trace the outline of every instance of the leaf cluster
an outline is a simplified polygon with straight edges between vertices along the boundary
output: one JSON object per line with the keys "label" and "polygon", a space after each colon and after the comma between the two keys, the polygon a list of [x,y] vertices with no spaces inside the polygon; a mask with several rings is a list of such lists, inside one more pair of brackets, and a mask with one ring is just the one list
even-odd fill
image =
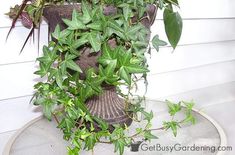
{"label": "leaf cluster", "polygon": [[[26,1],[21,5],[12,9],[8,16],[16,18],[23,12],[28,14],[33,26],[32,30],[40,25],[43,9],[49,5],[61,5],[67,3],[81,3],[81,12],[74,10],[71,19],[62,19],[67,28],[62,31],[59,24],[51,35],[53,40],[43,47],[43,55],[36,60],[39,62],[39,69],[34,73],[45,78],[46,82],[40,82],[35,85],[35,92],[33,100],[33,104],[42,106],[44,114],[50,121],[54,117],[58,124],[58,127],[63,131],[65,139],[71,142],[71,146],[68,147],[68,154],[73,155],[78,154],[83,149],[88,150],[92,150],[97,143],[112,143],[115,147],[115,152],[119,152],[120,155],[124,154],[124,148],[135,142],[135,138],[140,136],[145,140],[149,140],[157,138],[152,132],[152,128],[153,111],[147,112],[141,105],[142,98],[139,102],[130,102],[133,96],[130,92],[131,87],[136,84],[136,77],[142,77],[139,79],[144,79],[149,71],[145,55],[148,51],[149,43],[148,38],[150,31],[140,22],[145,18],[149,19],[151,17],[145,12],[148,5],[153,4],[164,10],[164,17],[165,29],[170,43],[174,49],[179,41],[182,28],[181,18],[173,9],[172,5],[178,6],[178,0],[92,0],[86,1],[42,0]],[[130,90],[125,94],[119,93],[125,100],[127,104],[126,109],[126,114],[133,113],[131,117],[134,121],[141,122],[138,114],[142,115],[146,124],[144,128],[137,128],[135,134],[128,136],[128,128],[126,125],[122,126],[117,124],[112,126],[114,130],[110,132],[110,126],[102,119],[92,115],[90,113],[86,106],[86,101],[92,97],[100,95],[103,91],[103,85],[110,85],[118,88],[124,85]],[[91,54],[96,54],[100,55],[97,61],[98,65],[98,69],[94,67],[83,69],[76,61],[80,59],[82,54],[88,48]],[[172,129],[175,136],[180,122],[173,121],[164,123],[164,129]],[[168,43],[162,40],[156,35],[151,42],[158,52],[160,46],[164,46]],[[193,104],[185,102],[187,109],[187,116],[184,122],[194,122],[191,111]],[[104,15],[104,6],[114,5],[117,10],[116,15]],[[181,110],[181,104],[177,105],[169,103],[169,112],[172,117]],[[116,45],[109,44],[112,39]],[[137,18],[134,23],[132,18]],[[80,77],[85,74],[85,78]]]}
{"label": "leaf cluster", "polygon": [[[194,116],[193,115],[193,109],[194,103],[193,101],[189,102],[182,101],[178,103],[174,103],[167,100],[166,102],[168,107],[170,116],[172,116],[172,117],[171,121],[164,121],[163,125],[165,130],[171,129],[172,131],[174,136],[177,136],[177,129],[181,127],[180,125],[184,123],[190,123],[195,124],[196,120]],[[185,117],[184,119],[179,121],[180,120],[175,119],[176,114],[182,111],[182,109],[184,109]]]}
{"label": "leaf cluster", "polygon": [[[42,22],[43,12],[44,8],[50,6],[79,3],[85,2],[91,5],[98,5],[102,7],[109,6],[109,5],[117,7],[121,9],[119,13],[125,18],[127,24],[129,19],[135,15],[138,15],[139,18],[143,17],[147,6],[151,4],[156,6],[164,11],[163,20],[164,18],[165,31],[169,42],[174,49],[175,49],[180,39],[182,31],[183,24],[180,15],[177,11],[174,11],[174,6],[179,7],[178,0],[82,0],[24,0],[20,5],[16,4],[16,5],[10,8],[10,10],[6,15],[13,19],[11,27],[8,34],[9,35],[11,31],[14,27],[17,20],[21,20],[22,24],[27,28],[30,28],[31,30],[21,50],[23,50],[24,47],[35,28],[40,28],[40,23]],[[114,33],[118,35],[123,39],[127,38],[132,39],[138,37],[134,34],[140,30],[140,26],[134,27],[130,29],[125,28],[121,29],[119,23],[111,22],[110,25],[111,28],[106,31],[113,31],[108,33]],[[153,45],[158,51],[160,46],[165,46],[166,42],[159,40],[157,35],[153,40]],[[92,24],[88,26],[99,30],[101,25],[97,25]],[[79,23],[69,26],[75,26],[69,29],[73,29],[79,26],[85,26],[78,22]],[[92,18],[89,17],[90,12],[89,12],[83,17],[88,21]],[[133,44],[132,42],[133,46],[137,45],[138,47],[142,43],[137,42]],[[124,31],[129,34],[123,35]],[[65,23],[69,24],[69,22],[65,20]],[[90,34],[93,36],[98,34]]]}

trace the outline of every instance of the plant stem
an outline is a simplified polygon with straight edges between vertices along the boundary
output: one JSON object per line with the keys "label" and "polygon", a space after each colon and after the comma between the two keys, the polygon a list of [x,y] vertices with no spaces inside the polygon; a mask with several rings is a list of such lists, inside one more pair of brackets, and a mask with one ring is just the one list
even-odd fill
{"label": "plant stem", "polygon": [[111,144],[113,143],[110,141],[100,141],[99,139],[98,143]]}
{"label": "plant stem", "polygon": [[[146,129],[141,132],[149,131],[153,131],[162,130],[165,128],[163,127],[159,127],[161,128],[149,129],[148,130]],[[131,136],[128,138],[133,138],[139,135],[141,133],[136,133]]]}
{"label": "plant stem", "polygon": [[59,125],[59,121],[57,117],[53,112],[52,114],[53,116],[58,125]]}
{"label": "plant stem", "polygon": [[[159,127],[161,128],[150,129],[146,130],[148,129],[143,130],[143,132],[146,131],[153,131],[162,130],[165,128],[163,127]],[[100,141],[99,139],[98,143],[110,144],[114,143],[111,141]],[[131,138],[132,139],[140,134],[141,133],[136,133],[131,136],[130,136],[126,138]],[[117,140],[122,138],[120,138],[116,139]],[[115,141],[115,140],[114,140],[114,141]]]}

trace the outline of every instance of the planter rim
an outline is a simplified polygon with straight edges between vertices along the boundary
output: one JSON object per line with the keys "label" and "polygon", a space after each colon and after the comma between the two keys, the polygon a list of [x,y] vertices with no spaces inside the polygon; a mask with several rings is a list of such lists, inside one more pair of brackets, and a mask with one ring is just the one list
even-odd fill
{"label": "planter rim", "polygon": [[[76,3],[74,4],[69,4],[53,5],[47,5],[43,10],[43,16],[46,20],[47,19],[45,14],[44,13],[49,11],[50,10],[56,11],[59,12],[64,12],[62,11],[66,8],[70,8],[77,9],[79,11],[81,11],[82,8],[81,3]],[[146,15],[145,13],[144,17],[146,16],[150,17],[148,19],[150,23],[149,27],[147,28],[150,28],[153,24],[155,22],[156,16],[158,9],[157,5],[155,4],[148,4],[146,7]],[[109,9],[111,10],[105,13],[105,10],[104,13],[106,15],[113,15],[117,13],[117,8],[119,8],[111,4],[109,5],[105,5],[104,4],[103,9],[107,8],[111,8]],[[135,17],[132,17],[132,20],[136,20]],[[144,19],[141,19],[141,23],[142,21]]]}

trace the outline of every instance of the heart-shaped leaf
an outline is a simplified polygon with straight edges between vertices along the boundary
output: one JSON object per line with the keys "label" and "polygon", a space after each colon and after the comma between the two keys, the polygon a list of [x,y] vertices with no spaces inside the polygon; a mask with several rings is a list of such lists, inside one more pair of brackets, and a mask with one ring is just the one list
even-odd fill
{"label": "heart-shaped leaf", "polygon": [[175,49],[180,39],[182,31],[183,23],[182,24],[182,19],[179,13],[178,12],[174,12],[170,9],[165,9],[164,12],[164,19],[165,31],[167,35],[169,41],[172,47]]}

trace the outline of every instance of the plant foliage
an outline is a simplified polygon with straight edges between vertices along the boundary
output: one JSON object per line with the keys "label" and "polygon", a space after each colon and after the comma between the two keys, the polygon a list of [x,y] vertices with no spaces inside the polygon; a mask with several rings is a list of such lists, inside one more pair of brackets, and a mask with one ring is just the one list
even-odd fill
{"label": "plant foliage", "polygon": [[[125,21],[127,21],[137,13],[139,17],[143,17],[145,10],[147,5],[152,4],[156,5],[159,8],[164,10],[164,14],[163,18],[164,18],[165,31],[167,35],[168,40],[172,47],[175,49],[180,39],[183,25],[182,20],[179,13],[173,9],[174,6],[178,7],[179,5],[178,0],[84,0],[88,4],[99,5],[103,6],[112,5],[119,7]],[[75,3],[81,3],[82,0],[23,0],[22,5],[16,5],[10,9],[10,10],[6,15],[13,19],[12,25],[9,31],[8,36],[15,25],[17,20],[21,20],[22,24],[27,28],[33,30],[36,28],[40,28],[40,24],[42,20],[43,9],[48,6],[53,5],[59,5]],[[90,9],[85,10],[83,9],[84,14],[83,16],[83,23],[80,22],[75,20],[72,22],[76,22],[74,25],[65,19],[65,23],[70,26],[70,29],[74,29],[79,27],[84,29],[84,23],[87,23],[91,21],[92,14]],[[115,23],[111,22],[111,26],[114,31],[120,35],[125,38],[127,36],[123,36],[121,32],[125,30],[121,30],[119,26]],[[100,29],[102,26],[99,20],[97,23],[91,23],[88,27],[95,29]],[[129,35],[135,31],[137,31],[138,27],[134,27],[131,31],[129,29],[125,29],[126,31],[130,31]],[[159,47],[158,43],[153,42],[154,47]],[[29,38],[27,38],[23,47],[21,51],[22,51],[25,45]],[[30,37],[33,33],[32,32],[28,34]]]}
{"label": "plant foliage", "polygon": [[[22,5],[17,5],[11,9],[8,14],[13,20],[13,27],[17,19],[21,19],[25,26],[32,29],[39,27],[42,17],[42,13],[45,6],[77,2],[81,3],[82,8],[81,12],[74,10],[72,14],[72,19],[62,19],[67,26],[63,31],[58,24],[51,36],[57,41],[51,41],[43,47],[43,55],[37,59],[39,63],[39,70],[34,73],[42,77],[46,77],[47,81],[36,83],[35,88],[36,92],[33,99],[33,104],[42,106],[44,114],[50,121],[54,117],[58,123],[58,127],[63,131],[65,139],[71,142],[71,146],[68,147],[68,155],[77,155],[83,149],[88,150],[92,150],[97,143],[110,143],[115,145],[115,151],[122,155],[124,152],[124,148],[135,142],[136,137],[141,136],[143,140],[149,140],[158,138],[151,132],[157,129],[151,129],[153,116],[153,112],[146,111],[142,105],[143,98],[133,98],[131,90],[136,84],[138,80],[145,79],[149,71],[145,55],[148,51],[149,42],[147,38],[151,32],[145,27],[141,23],[148,5],[153,4],[161,9],[165,9],[164,14],[164,21],[166,33],[169,41],[174,49],[178,43],[182,29],[182,20],[177,12],[174,12],[172,5],[178,6],[178,0],[92,0],[82,1],[48,0],[24,0]],[[102,84],[114,85],[118,88],[125,86],[129,89],[128,93],[118,92],[125,100],[127,104],[126,112],[132,112],[134,121],[140,121],[140,113],[144,118],[146,125],[142,128],[137,128],[135,134],[128,135],[128,126],[113,125],[114,130],[110,131],[107,123],[98,117],[91,115],[85,104],[88,98],[102,94]],[[195,122],[192,112],[193,103],[180,102],[178,105],[167,101],[169,109],[169,113],[172,117],[172,121],[166,121],[160,129],[171,129],[176,137],[177,129],[182,123]],[[75,60],[79,59],[83,49],[89,47],[93,53],[102,52],[98,59],[99,64],[98,69],[90,68],[85,71],[80,68],[79,64],[75,63]],[[112,16],[104,15],[103,8],[109,5],[113,5],[118,9],[117,14]],[[186,108],[186,118],[181,121],[175,120],[174,117],[181,109],[181,104],[185,104]],[[159,39],[157,34],[151,42],[158,52],[160,46],[165,46],[167,43]],[[109,40],[115,40],[117,45],[114,47],[110,46]],[[84,80],[80,78],[81,73],[86,75]],[[138,17],[136,22],[132,21],[133,16]],[[97,123],[99,130],[94,129]]]}

